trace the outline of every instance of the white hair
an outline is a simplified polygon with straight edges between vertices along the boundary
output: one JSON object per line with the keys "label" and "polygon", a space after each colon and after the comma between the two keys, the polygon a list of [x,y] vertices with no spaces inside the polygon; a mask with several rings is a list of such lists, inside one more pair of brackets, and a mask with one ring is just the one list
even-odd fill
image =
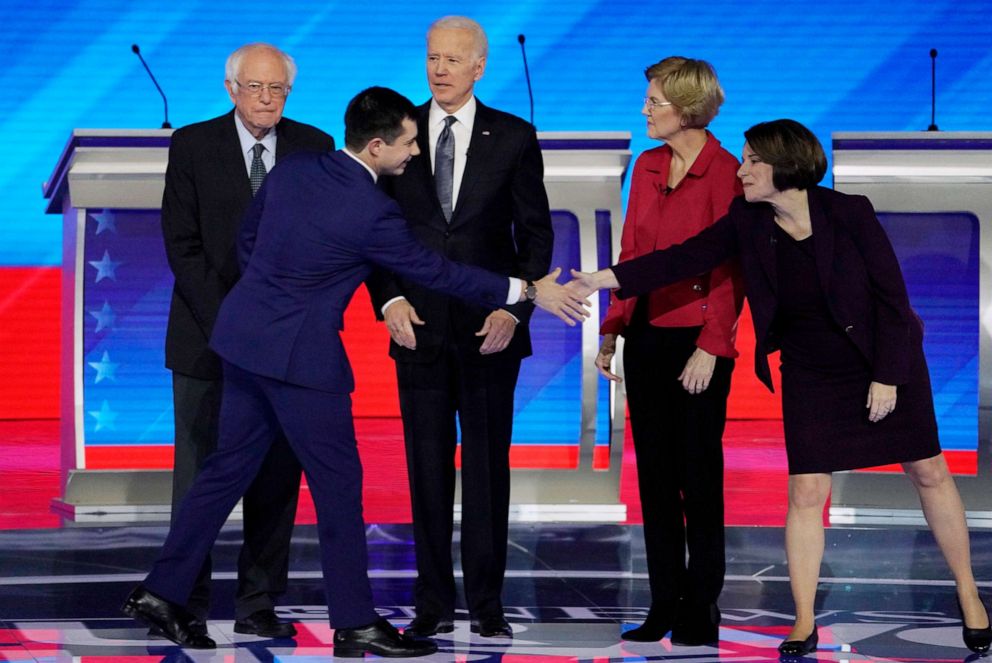
{"label": "white hair", "polygon": [[248,53],[258,50],[267,50],[277,55],[282,59],[286,72],[287,79],[286,84],[291,87],[296,77],[297,67],[293,58],[282,50],[270,44],[259,42],[242,45],[228,56],[225,66],[225,79],[236,89],[238,85],[237,79],[243,59]]}
{"label": "white hair", "polygon": [[465,16],[449,15],[438,19],[433,22],[428,29],[427,34],[427,38],[429,39],[431,32],[437,29],[461,29],[471,32],[474,40],[476,53],[479,58],[485,58],[488,54],[488,39],[484,30],[480,24],[474,20]]}

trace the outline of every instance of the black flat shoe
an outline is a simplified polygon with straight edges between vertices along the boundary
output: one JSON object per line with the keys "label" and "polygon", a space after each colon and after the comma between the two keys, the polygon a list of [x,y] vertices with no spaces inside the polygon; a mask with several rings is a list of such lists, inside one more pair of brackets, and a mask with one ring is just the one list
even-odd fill
{"label": "black flat shoe", "polygon": [[781,655],[790,657],[801,656],[814,652],[817,648],[818,642],[818,631],[815,623],[812,632],[805,640],[788,640],[784,641],[779,645],[778,650]]}
{"label": "black flat shoe", "polygon": [[446,619],[430,616],[425,616],[417,615],[404,630],[403,633],[408,636],[418,638],[426,638],[441,633],[451,633],[454,629],[454,622],[450,619]]}
{"label": "black flat shoe", "polygon": [[388,658],[416,657],[428,655],[437,651],[437,644],[430,640],[417,639],[401,633],[385,619],[379,618],[370,625],[359,628],[335,629],[333,639],[333,657],[362,658],[366,653]]}
{"label": "black flat shoe", "polygon": [[294,625],[280,620],[273,609],[255,611],[246,618],[236,620],[233,629],[235,633],[261,636],[261,637],[277,639],[284,638],[291,638],[297,635],[297,631]]}
{"label": "black flat shoe", "polygon": [[[962,635],[965,645],[973,652],[979,654],[983,654],[987,653],[992,645],[992,621],[990,621],[989,626],[980,629],[976,629],[968,627],[965,622],[961,605],[958,599],[958,606],[959,612],[962,616]],[[986,616],[988,621],[988,613],[986,609]]]}
{"label": "black flat shoe", "polygon": [[202,622],[184,608],[156,595],[139,585],[129,595],[122,606],[122,612],[151,628],[157,628],[164,637],[181,646],[198,649],[216,649],[216,643],[202,631],[197,624]]}
{"label": "black flat shoe", "polygon": [[497,614],[482,617],[470,621],[470,631],[482,637],[490,638],[495,637],[500,637],[513,638],[513,633],[511,627],[502,614]]}

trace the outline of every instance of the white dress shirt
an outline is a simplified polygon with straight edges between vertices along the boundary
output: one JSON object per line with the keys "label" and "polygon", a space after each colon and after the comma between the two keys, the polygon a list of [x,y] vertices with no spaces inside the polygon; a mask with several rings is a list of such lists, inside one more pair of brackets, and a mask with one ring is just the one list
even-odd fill
{"label": "white dress shirt", "polygon": [[246,170],[250,178],[251,164],[254,158],[253,148],[256,143],[262,143],[265,148],[261,156],[267,174],[275,165],[277,133],[275,127],[271,128],[261,140],[255,138],[244,125],[240,117],[235,111],[234,117],[243,156],[245,160]]}

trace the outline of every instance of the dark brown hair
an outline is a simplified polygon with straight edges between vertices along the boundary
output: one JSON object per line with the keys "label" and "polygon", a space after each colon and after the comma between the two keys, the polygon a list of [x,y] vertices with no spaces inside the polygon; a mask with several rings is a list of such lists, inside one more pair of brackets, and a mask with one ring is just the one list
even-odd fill
{"label": "dark brown hair", "polygon": [[819,141],[811,131],[799,122],[789,119],[780,119],[756,124],[743,133],[752,151],[773,168],[773,184],[777,190],[782,191],[793,188],[803,190],[818,184],[825,175],[827,166],[825,154]]}

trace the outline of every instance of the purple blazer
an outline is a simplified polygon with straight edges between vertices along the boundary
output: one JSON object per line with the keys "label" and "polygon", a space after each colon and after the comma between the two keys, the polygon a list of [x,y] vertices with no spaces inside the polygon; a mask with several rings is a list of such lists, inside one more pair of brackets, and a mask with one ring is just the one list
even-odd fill
{"label": "purple blazer", "polygon": [[[869,364],[873,381],[891,385],[905,384],[909,380],[912,357],[922,346],[922,323],[911,308],[898,260],[869,200],[863,196],[848,195],[818,186],[808,190],[816,268],[834,322],[847,333]],[[611,267],[620,283],[618,298],[636,297],[658,287],[709,271],[733,256],[739,257],[755,331],[755,371],[760,381],[773,390],[767,355],[779,348],[773,329],[777,306],[778,281],[773,207],[766,203],[748,203],[742,195],[733,201],[727,215],[702,232],[683,243]]]}

